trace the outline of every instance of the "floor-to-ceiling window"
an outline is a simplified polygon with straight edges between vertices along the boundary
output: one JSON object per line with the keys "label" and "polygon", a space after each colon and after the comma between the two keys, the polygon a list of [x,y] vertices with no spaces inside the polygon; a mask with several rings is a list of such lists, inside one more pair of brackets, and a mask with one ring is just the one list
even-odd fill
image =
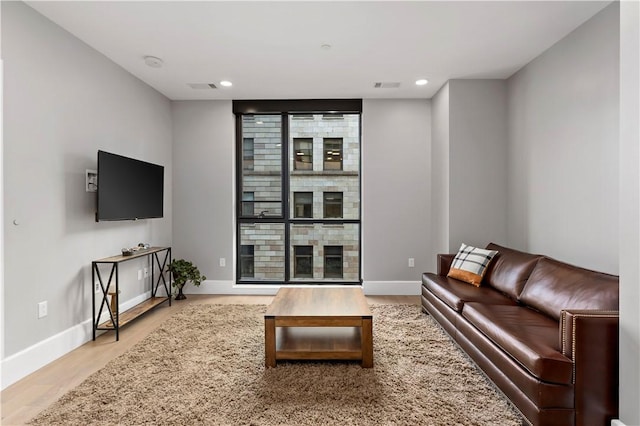
{"label": "floor-to-ceiling window", "polygon": [[361,245],[360,160],[361,100],[332,100],[304,101],[234,101],[233,108],[236,116],[237,218],[236,276],[238,283],[329,283],[361,284]]}

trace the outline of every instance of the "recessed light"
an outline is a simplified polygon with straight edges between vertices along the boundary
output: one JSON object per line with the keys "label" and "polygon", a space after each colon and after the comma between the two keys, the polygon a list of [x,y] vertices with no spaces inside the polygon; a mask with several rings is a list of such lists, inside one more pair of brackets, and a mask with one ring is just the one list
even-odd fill
{"label": "recessed light", "polygon": [[163,60],[157,57],[146,55],[148,56],[144,56],[144,60],[146,65],[150,67],[156,68],[160,68],[163,64]]}
{"label": "recessed light", "polygon": [[427,79],[420,79],[416,81],[415,84],[421,86],[425,85],[429,82],[428,81]]}
{"label": "recessed light", "polygon": [[225,87],[229,87],[232,86],[232,82],[225,80],[221,81],[220,80],[220,85]]}

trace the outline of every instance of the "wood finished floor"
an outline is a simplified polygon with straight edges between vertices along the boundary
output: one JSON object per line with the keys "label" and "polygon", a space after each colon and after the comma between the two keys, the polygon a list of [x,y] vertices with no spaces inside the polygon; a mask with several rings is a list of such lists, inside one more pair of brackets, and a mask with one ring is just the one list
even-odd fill
{"label": "wood finished floor", "polygon": [[[187,295],[189,299],[173,303],[171,307],[165,304],[158,307],[120,329],[120,341],[116,343],[113,332],[103,334],[96,339],[85,344],[12,385],[0,393],[1,405],[1,425],[22,425],[74,387],[78,385],[91,374],[105,366],[110,361],[123,353],[146,336],[157,327],[159,323],[190,304],[269,304],[274,296]],[[367,296],[368,304],[420,304],[420,296]]]}

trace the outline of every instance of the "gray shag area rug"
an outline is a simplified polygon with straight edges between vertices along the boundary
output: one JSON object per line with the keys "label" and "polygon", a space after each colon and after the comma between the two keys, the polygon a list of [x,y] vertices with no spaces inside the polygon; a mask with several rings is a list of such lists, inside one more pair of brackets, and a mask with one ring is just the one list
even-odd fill
{"label": "gray shag area rug", "polygon": [[303,362],[281,363],[275,368],[264,368],[264,305],[190,305],[173,316],[138,344],[97,372],[29,422],[36,425],[347,425],[522,425],[522,418],[504,397],[498,393],[488,381],[430,317],[416,305],[374,305],[374,369],[364,369],[356,362]]}

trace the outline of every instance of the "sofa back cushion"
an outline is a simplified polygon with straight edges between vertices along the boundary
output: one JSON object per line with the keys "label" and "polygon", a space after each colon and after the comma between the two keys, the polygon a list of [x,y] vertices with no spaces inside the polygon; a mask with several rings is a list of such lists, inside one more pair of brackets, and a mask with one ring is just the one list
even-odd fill
{"label": "sofa back cushion", "polygon": [[498,253],[494,258],[489,266],[484,278],[484,282],[490,286],[504,293],[513,299],[518,300],[526,282],[539,259],[544,256],[531,254],[500,246],[491,242],[486,248],[490,250],[498,251]]}
{"label": "sofa back cushion", "polygon": [[616,276],[577,267],[545,257],[539,260],[525,285],[520,297],[520,302],[525,304],[559,321],[562,310],[568,309],[611,310],[616,311],[619,307],[619,278]]}

